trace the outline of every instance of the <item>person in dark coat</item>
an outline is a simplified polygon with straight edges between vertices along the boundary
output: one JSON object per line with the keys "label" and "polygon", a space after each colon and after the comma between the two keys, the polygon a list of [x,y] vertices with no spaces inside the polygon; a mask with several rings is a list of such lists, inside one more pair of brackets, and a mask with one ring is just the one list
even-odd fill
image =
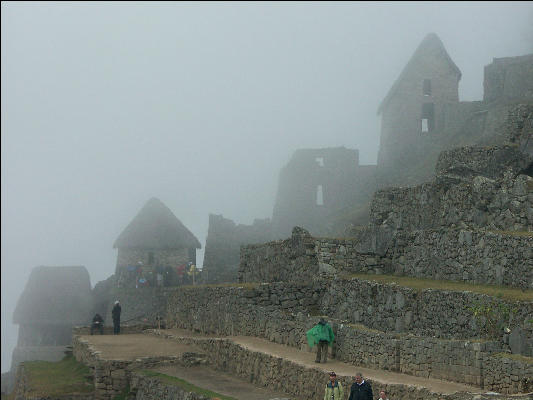
{"label": "person in dark coat", "polygon": [[373,396],[372,389],[370,384],[364,380],[361,373],[357,373],[354,378],[355,382],[351,385],[350,394],[348,400],[372,400]]}
{"label": "person in dark coat", "polygon": [[114,306],[112,310],[112,316],[114,329],[114,333],[115,335],[120,333],[120,323],[121,307],[119,302],[120,301],[116,300]]}
{"label": "person in dark coat", "polygon": [[100,331],[100,334],[103,335],[103,326],[104,321],[101,315],[97,313],[96,313],[94,317],[93,318],[90,330],[90,334],[93,335],[94,331],[96,330]]}

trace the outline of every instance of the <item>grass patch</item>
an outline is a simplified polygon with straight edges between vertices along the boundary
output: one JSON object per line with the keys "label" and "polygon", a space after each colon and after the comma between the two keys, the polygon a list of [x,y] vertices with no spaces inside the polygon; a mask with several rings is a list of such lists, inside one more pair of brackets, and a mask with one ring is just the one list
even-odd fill
{"label": "grass patch", "polygon": [[501,358],[506,358],[522,362],[529,364],[533,364],[533,357],[530,357],[518,354],[501,353],[497,353],[497,354],[492,355],[492,357]]}
{"label": "grass patch", "polygon": [[533,232],[523,231],[506,231],[490,230],[490,232],[502,235],[516,236],[519,237],[533,237]]}
{"label": "grass patch", "polygon": [[383,334],[386,332],[366,327],[367,326],[360,324],[350,323],[346,325],[357,330],[372,333],[379,334]]}
{"label": "grass patch", "polygon": [[86,376],[90,374],[90,369],[83,364],[78,362],[71,354],[62,360],[57,362],[35,361],[30,361],[24,362],[25,369],[28,375],[29,385],[35,394],[43,395],[51,397],[51,396],[74,393],[84,393],[93,392],[94,388],[93,384],[89,382]]}
{"label": "grass patch", "polygon": [[533,180],[528,180],[527,183],[528,191],[533,192]]}
{"label": "grass patch", "polygon": [[130,392],[130,388],[129,383],[124,390],[118,395],[117,395],[112,399],[115,400],[126,400]]}
{"label": "grass patch", "polygon": [[196,386],[182,379],[168,375],[164,374],[151,370],[141,370],[140,372],[144,375],[148,377],[153,377],[158,379],[162,382],[177,386],[186,391],[196,393],[208,397],[212,399],[229,400],[238,400],[235,398],[227,396],[202,388]]}
{"label": "grass patch", "polygon": [[210,284],[188,285],[184,285],[179,288],[183,288],[185,289],[202,288],[207,288],[228,287],[235,287],[237,288],[241,287],[247,289],[253,289],[259,286],[260,284],[261,283],[252,282],[249,282],[245,283],[232,283]]}
{"label": "grass patch", "polygon": [[396,284],[400,286],[408,287],[420,291],[426,289],[430,289],[454,291],[468,291],[481,294],[485,294],[490,296],[513,301],[533,301],[533,290],[529,289],[525,290],[496,285],[491,285],[473,284],[461,282],[427,279],[401,276],[386,275],[364,274],[361,273],[357,274],[345,275],[346,279],[354,278],[374,281],[386,284]]}

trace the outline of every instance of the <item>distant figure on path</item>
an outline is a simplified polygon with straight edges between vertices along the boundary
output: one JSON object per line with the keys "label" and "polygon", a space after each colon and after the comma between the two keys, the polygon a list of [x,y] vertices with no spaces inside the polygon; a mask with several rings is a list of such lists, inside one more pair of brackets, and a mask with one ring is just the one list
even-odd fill
{"label": "distant figure on path", "polygon": [[330,325],[322,318],[321,318],[318,324],[309,330],[306,334],[309,346],[312,347],[316,344],[318,344],[316,360],[315,361],[316,363],[320,363],[322,359],[322,363],[326,363],[327,360],[328,346],[332,346],[334,339],[334,334],[332,329]]}
{"label": "distant figure on path", "polygon": [[324,400],[344,400],[344,393],[343,388],[341,382],[337,381],[336,377],[336,373],[332,371],[330,374],[330,380],[327,384],[325,390]]}
{"label": "distant figure on path", "polygon": [[379,392],[380,396],[379,400],[389,400],[387,395],[385,391],[383,390],[382,390]]}
{"label": "distant figure on path", "polygon": [[120,323],[121,307],[119,302],[120,301],[116,300],[114,306],[112,310],[112,316],[114,329],[114,333],[115,335],[120,333]]}
{"label": "distant figure on path", "polygon": [[97,313],[96,313],[94,317],[93,318],[90,330],[90,333],[92,336],[95,330],[100,331],[100,334],[103,335],[103,325],[104,321],[101,315]]}
{"label": "distant figure on path", "polygon": [[357,373],[354,378],[355,382],[352,384],[350,392],[349,399],[347,400],[372,400],[373,396],[372,389],[370,384],[364,380],[361,373]]}

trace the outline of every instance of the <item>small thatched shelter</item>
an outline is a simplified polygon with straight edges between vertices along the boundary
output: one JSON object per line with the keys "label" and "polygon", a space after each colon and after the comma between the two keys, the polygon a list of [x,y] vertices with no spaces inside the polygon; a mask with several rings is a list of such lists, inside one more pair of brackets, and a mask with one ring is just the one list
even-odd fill
{"label": "small thatched shelter", "polygon": [[[156,285],[155,274],[161,272],[167,277],[173,276],[168,272],[174,272],[181,266],[196,262],[196,249],[201,248],[200,242],[181,222],[166,205],[156,198],[151,198],[119,236],[113,246],[118,249],[116,276],[118,287],[129,287],[139,284],[139,280],[147,285]],[[172,284],[166,280],[165,285]]]}

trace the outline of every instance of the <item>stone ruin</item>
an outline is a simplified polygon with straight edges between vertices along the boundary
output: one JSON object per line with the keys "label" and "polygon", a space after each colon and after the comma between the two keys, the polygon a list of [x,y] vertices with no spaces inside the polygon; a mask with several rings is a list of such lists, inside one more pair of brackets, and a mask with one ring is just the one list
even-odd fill
{"label": "stone ruin", "polygon": [[[502,158],[513,157],[511,146],[519,146],[524,153],[533,154],[533,140],[529,139],[527,132],[531,127],[530,105],[533,101],[533,54],[517,57],[497,58],[484,69],[484,100],[468,102],[459,101],[458,90],[461,72],[450,57],[437,35],[429,34],[421,43],[379,107],[378,112],[381,116],[381,137],[377,165],[359,165],[359,151],[345,148],[305,149],[296,151],[290,161],[280,172],[278,189],[270,228],[267,222],[263,223],[265,241],[270,233],[276,239],[287,237],[294,226],[301,226],[316,236],[353,236],[352,228],[369,222],[370,202],[375,191],[389,187],[415,186],[424,183],[430,184],[445,167],[449,153],[453,158],[461,156],[454,149],[471,146],[462,156],[464,160],[471,155],[482,165],[472,166],[483,171],[480,175],[494,180],[497,173],[503,180]],[[210,219],[208,239],[206,243],[206,258],[210,276],[218,275],[217,271],[235,270],[235,263],[238,258],[238,247],[252,243],[239,238],[222,241],[216,239],[222,223],[215,219]],[[482,154],[476,149],[480,146],[504,146],[490,154]],[[508,214],[494,218],[510,221],[508,211],[502,210]],[[492,225],[509,228],[509,224],[499,221]],[[484,212],[479,210],[474,218],[483,218]],[[224,277],[225,282],[236,275],[232,273]],[[460,201],[470,201],[464,192]],[[229,228],[227,238],[236,237]],[[477,178],[475,189],[479,186],[481,178]],[[519,221],[516,228],[521,230]],[[484,185],[485,190],[493,190]],[[405,189],[397,189],[396,194]]]}
{"label": "stone ruin", "polygon": [[[341,149],[299,150],[282,171],[272,220],[255,221],[253,225],[237,225],[221,216],[211,216],[206,251],[206,283],[237,281],[243,286],[172,287],[159,290],[119,284],[123,268],[141,255],[149,261],[152,245],[125,251],[118,259],[134,254],[127,262],[117,261],[116,277],[98,287],[109,297],[94,307],[109,312],[109,298],[117,298],[127,306],[123,320],[138,315],[165,315],[168,325],[208,333],[255,336],[306,350],[305,333],[322,315],[330,318],[338,339],[332,355],[345,362],[412,375],[472,384],[487,390],[510,394],[533,392],[533,303],[470,290],[416,289],[399,284],[376,281],[382,275],[420,279],[447,280],[473,285],[498,285],[528,293],[533,289],[533,55],[498,59],[485,68],[484,101],[459,102],[458,85],[461,74],[435,34],[426,36],[381,105],[382,126],[380,150],[377,166],[359,166],[357,150]],[[486,319],[474,317],[473,306],[486,303],[502,310],[514,310],[504,317],[506,331],[489,331]],[[369,210],[366,225],[360,222],[360,210]],[[332,238],[333,232],[345,232],[346,239]],[[292,229],[289,239],[269,241],[287,236]],[[349,222],[347,215],[359,215]]]}
{"label": "stone ruin", "polygon": [[91,288],[89,274],[85,267],[81,266],[63,267],[40,266],[33,268],[23,292],[17,303],[12,322],[19,325],[18,340],[17,345],[13,352],[12,358],[11,369],[6,378],[8,390],[13,387],[15,371],[21,362],[31,360],[58,361],[65,357],[66,346],[70,345],[72,340],[72,330],[74,326],[88,324],[91,319],[92,303]]}

